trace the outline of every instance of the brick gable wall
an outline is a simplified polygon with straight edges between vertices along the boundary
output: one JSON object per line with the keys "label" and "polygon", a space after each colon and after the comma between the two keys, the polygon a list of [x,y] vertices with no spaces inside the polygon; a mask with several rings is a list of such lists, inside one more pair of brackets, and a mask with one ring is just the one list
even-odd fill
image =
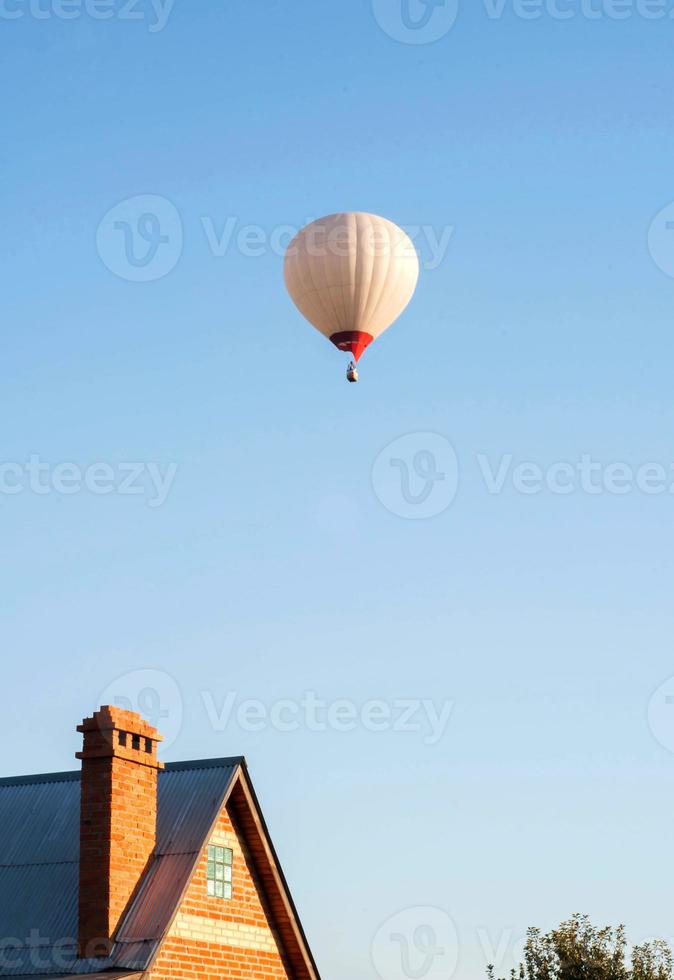
{"label": "brick gable wall", "polygon": [[233,896],[231,901],[207,895],[207,845],[202,852],[197,869],[167,936],[151,969],[146,975],[147,980],[224,980],[293,980],[293,975],[286,963],[248,850],[240,832],[225,809],[220,816],[210,843],[231,848],[233,852]]}

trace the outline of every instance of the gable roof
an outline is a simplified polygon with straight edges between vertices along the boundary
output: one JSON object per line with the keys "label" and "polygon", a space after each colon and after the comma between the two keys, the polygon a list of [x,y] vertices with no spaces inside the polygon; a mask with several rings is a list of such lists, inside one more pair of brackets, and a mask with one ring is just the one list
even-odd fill
{"label": "gable roof", "polygon": [[0,936],[16,938],[16,946],[4,940],[0,955],[0,977],[62,977],[112,971],[106,977],[132,980],[132,976],[149,968],[175,916],[202,851],[224,805],[229,802],[251,850],[284,948],[297,977],[318,980],[319,976],[266,827],[242,757],[167,764],[158,776],[157,844],[151,860],[118,931],[110,959],[77,959],[77,917],[79,878],[80,771],[0,779]]}

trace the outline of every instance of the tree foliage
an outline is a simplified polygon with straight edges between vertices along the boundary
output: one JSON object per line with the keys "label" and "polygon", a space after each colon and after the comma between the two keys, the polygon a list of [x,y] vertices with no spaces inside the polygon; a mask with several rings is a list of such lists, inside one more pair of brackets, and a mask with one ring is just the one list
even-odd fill
{"label": "tree foliage", "polygon": [[[591,924],[588,916],[577,914],[546,934],[535,928],[528,929],[523,961],[517,970],[511,971],[511,980],[674,980],[674,963],[672,951],[665,941],[653,940],[635,946],[629,952],[624,926],[597,928]],[[487,969],[488,980],[495,980],[494,968],[490,965]]]}

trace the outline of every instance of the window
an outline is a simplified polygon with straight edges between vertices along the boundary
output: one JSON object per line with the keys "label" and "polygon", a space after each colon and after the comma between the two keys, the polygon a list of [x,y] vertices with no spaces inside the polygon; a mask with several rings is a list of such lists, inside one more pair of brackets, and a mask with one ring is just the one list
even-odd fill
{"label": "window", "polygon": [[225,847],[209,845],[208,850],[207,879],[207,887],[208,895],[230,900],[232,896],[232,873],[233,851]]}

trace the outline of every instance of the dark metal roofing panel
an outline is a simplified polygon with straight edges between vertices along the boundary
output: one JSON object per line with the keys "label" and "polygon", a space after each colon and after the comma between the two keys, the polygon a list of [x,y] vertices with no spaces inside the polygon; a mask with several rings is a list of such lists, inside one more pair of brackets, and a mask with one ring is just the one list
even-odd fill
{"label": "dark metal roofing panel", "polygon": [[[143,975],[139,972],[126,970],[111,971],[99,972],[88,974],[88,980],[137,980]],[[57,976],[41,973],[23,977],[23,980],[45,980],[45,976],[49,976],[49,980],[72,980],[72,976],[80,976],[77,974],[69,974]]]}
{"label": "dark metal roofing panel", "polygon": [[166,928],[192,872],[199,851],[176,855],[167,855],[155,858],[148,869],[138,894],[118,934],[117,939],[119,943],[159,939],[163,937]]}
{"label": "dark metal roofing panel", "polygon": [[42,936],[57,939],[76,939],[77,925],[78,863],[72,862],[60,864],[43,864],[0,867],[0,895],[2,927],[2,936],[25,940],[34,928],[39,927]]}
{"label": "dark metal roofing panel", "polygon": [[80,772],[0,780],[0,936],[16,938],[20,946],[0,949],[0,976],[53,976],[92,974],[113,965],[141,971],[153,953],[172,916],[232,778],[242,760],[236,758],[167,765],[158,775],[158,840],[155,856],[122,928],[111,961],[76,960],[77,911],[79,864],[79,818]]}
{"label": "dark metal roofing panel", "polygon": [[68,781],[12,784],[8,782],[0,784],[0,866],[29,863],[33,864],[78,861],[79,849],[79,819],[74,821],[73,816],[79,817],[79,800],[80,794],[79,777],[77,773]]}
{"label": "dark metal roofing panel", "polygon": [[[38,970],[38,975],[87,974],[94,973],[111,964],[109,960],[95,959],[87,960],[77,959],[77,944],[72,938],[72,933],[62,937],[34,926],[26,936],[9,936],[4,939],[0,956],[0,975],[10,977],[34,976]],[[10,945],[15,941],[19,945]]]}
{"label": "dark metal roofing panel", "polygon": [[128,970],[145,970],[153,958],[162,940],[146,940],[129,943],[120,944],[116,950],[116,966]]}
{"label": "dark metal roofing panel", "polygon": [[158,801],[157,854],[179,854],[200,849],[220,806],[227,787],[241,760],[220,760],[218,765],[208,768],[166,768],[160,775],[158,786]]}
{"label": "dark metal roofing panel", "polygon": [[15,976],[44,972],[54,974],[72,973],[80,969],[95,970],[101,967],[84,961],[77,965],[77,906],[79,863],[79,802],[80,790],[78,774],[71,774],[68,780],[58,773],[53,783],[49,778],[0,782],[0,922],[3,947],[0,953],[0,975]]}

